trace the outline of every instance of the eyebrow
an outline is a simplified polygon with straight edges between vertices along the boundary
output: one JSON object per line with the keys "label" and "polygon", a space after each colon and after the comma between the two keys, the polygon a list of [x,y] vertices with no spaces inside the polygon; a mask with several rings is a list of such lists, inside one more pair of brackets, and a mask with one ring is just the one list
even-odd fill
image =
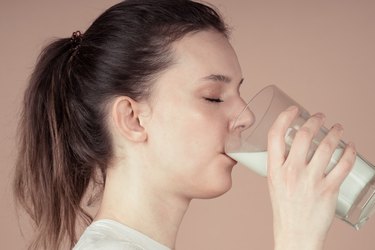
{"label": "eyebrow", "polygon": [[[202,80],[206,81],[209,80],[217,82],[229,83],[233,80],[228,76],[219,74],[211,74],[211,75],[204,77],[200,80]],[[241,78],[240,82],[239,83],[240,86],[243,82],[244,80],[244,78]]]}

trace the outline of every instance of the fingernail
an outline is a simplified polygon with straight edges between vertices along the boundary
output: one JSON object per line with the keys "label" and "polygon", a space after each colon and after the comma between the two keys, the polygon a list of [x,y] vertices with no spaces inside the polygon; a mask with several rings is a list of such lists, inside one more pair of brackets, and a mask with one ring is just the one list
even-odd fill
{"label": "fingernail", "polygon": [[287,110],[288,111],[293,111],[297,109],[297,106],[293,105],[294,106],[290,106]]}
{"label": "fingernail", "polygon": [[337,123],[336,124],[332,126],[332,130],[334,128],[340,131],[343,131],[343,126],[341,124]]}
{"label": "fingernail", "polygon": [[325,119],[326,118],[324,114],[320,112],[315,114],[314,115],[314,116],[321,119]]}

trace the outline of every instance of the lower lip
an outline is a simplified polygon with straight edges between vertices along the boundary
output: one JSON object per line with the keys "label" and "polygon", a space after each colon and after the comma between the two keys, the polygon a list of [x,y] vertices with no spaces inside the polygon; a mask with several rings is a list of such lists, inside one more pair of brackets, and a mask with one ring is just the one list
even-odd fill
{"label": "lower lip", "polygon": [[237,163],[237,161],[227,155],[228,154],[223,153],[222,154],[232,162],[232,165],[236,165]]}

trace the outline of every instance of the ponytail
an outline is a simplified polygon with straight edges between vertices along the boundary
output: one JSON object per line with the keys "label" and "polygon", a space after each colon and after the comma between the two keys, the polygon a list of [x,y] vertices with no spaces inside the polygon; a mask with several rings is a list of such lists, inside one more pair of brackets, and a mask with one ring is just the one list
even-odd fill
{"label": "ponytail", "polygon": [[67,238],[71,249],[76,241],[76,221],[81,218],[88,225],[92,220],[91,216],[81,208],[80,203],[92,177],[95,165],[101,166],[104,170],[105,160],[101,163],[97,154],[105,154],[111,150],[108,144],[96,146],[94,135],[101,141],[100,134],[101,128],[92,123],[96,118],[80,99],[81,93],[78,82],[72,71],[79,47],[70,38],[55,41],[46,47],[39,58],[24,97],[22,114],[19,128],[20,150],[15,172],[14,190],[16,199],[26,210],[35,224],[37,232],[30,249],[59,249]]}

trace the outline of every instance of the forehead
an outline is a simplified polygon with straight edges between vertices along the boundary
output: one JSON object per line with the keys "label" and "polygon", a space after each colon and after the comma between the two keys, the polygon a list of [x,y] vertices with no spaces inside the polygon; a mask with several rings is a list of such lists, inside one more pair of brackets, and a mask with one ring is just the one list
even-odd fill
{"label": "forehead", "polygon": [[218,32],[213,30],[208,30],[189,34],[184,37],[173,44],[173,48],[175,63],[175,67],[186,73],[196,76],[197,78],[212,74],[227,75],[233,78],[241,77],[241,71],[236,54],[234,50],[226,37]]}
{"label": "forehead", "polygon": [[[181,92],[186,93],[187,88],[188,90],[200,88],[201,84],[196,84],[206,78],[219,77],[224,76],[228,79],[230,79],[237,83],[241,81],[242,77],[242,73],[238,61],[237,57],[232,47],[226,37],[215,31],[208,30],[189,34],[172,44],[172,52],[173,62],[157,79],[153,85],[151,100],[156,100],[172,98],[171,93],[177,94]],[[213,81],[228,81],[226,80],[210,79]]]}

